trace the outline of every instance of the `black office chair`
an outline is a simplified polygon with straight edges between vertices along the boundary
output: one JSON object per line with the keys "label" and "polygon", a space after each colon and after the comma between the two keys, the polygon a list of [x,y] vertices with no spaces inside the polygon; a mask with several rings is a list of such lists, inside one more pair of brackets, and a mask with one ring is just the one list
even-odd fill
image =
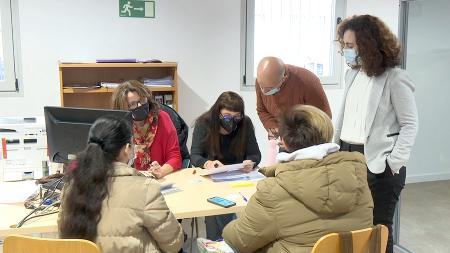
{"label": "black office chair", "polygon": [[189,131],[189,127],[188,126],[178,113],[172,108],[164,104],[160,104],[161,109],[167,113],[168,113],[176,129],[179,143],[182,160],[182,168],[186,168],[190,167],[190,156],[189,151],[186,144],[187,144],[188,135]]}

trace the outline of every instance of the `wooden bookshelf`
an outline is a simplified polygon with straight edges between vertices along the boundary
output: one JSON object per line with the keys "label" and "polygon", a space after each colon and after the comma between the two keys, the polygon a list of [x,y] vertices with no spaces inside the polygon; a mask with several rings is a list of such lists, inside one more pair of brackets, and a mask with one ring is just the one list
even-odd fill
{"label": "wooden bookshelf", "polygon": [[166,62],[162,63],[59,63],[61,106],[91,108],[98,108],[107,109],[112,108],[111,96],[115,89],[103,87],[97,88],[74,88],[75,85],[89,86],[93,86],[102,82],[119,83],[129,80],[141,80],[144,78],[161,78],[169,76],[173,77],[173,86],[169,87],[149,86],[154,96],[172,97],[172,106],[176,111],[178,108],[178,86],[177,63],[173,62]]}

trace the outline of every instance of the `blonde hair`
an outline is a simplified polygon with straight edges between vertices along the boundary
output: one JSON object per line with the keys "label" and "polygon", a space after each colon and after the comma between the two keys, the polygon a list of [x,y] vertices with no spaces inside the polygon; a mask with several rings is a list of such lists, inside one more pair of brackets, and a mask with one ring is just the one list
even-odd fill
{"label": "blonde hair", "polygon": [[288,151],[292,151],[320,144],[331,142],[333,137],[333,128],[332,121],[326,113],[316,107],[309,105],[297,105],[282,114],[279,120],[280,124],[279,132],[285,143]]}
{"label": "blonde hair", "polygon": [[151,91],[145,85],[140,82],[136,80],[130,80],[124,82],[117,87],[112,95],[112,99],[113,109],[120,110],[128,110],[127,94],[130,92],[134,92],[138,94],[140,98],[146,98],[149,104],[150,111],[157,112],[159,108],[159,106],[153,98]]}

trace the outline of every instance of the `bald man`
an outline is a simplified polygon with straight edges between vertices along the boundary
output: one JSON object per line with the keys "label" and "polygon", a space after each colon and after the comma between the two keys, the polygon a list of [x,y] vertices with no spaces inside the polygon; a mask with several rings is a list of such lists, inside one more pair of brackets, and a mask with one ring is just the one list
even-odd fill
{"label": "bald man", "polygon": [[281,59],[274,57],[265,57],[260,62],[257,69],[256,91],[257,97],[257,112],[265,128],[268,132],[269,139],[278,137],[278,124],[277,117],[279,113],[292,107],[298,104],[303,104],[312,105],[320,109],[326,113],[331,117],[331,112],[327,98],[318,77],[306,69],[283,63]]}

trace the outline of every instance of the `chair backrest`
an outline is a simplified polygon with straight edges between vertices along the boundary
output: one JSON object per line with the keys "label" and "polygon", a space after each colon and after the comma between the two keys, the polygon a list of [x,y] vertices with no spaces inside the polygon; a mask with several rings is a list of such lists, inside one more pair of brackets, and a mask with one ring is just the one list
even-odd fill
{"label": "chair backrest", "polygon": [[69,253],[101,253],[101,252],[97,245],[91,241],[78,239],[59,239],[37,238],[27,236],[17,235],[12,235],[6,237],[4,241],[3,250],[4,253],[62,253],[60,252]]}
{"label": "chair backrest", "polygon": [[190,159],[190,156],[189,151],[187,147],[187,142],[189,130],[188,126],[179,114],[172,108],[164,104],[160,104],[162,110],[169,114],[170,117],[176,129],[179,143],[181,155],[183,160],[188,159]]}
{"label": "chair backrest", "polygon": [[[315,244],[311,252],[312,253],[342,253],[342,241],[338,233],[332,233],[324,236],[319,239]],[[369,252],[370,245],[372,233],[376,233],[376,227],[359,230],[351,231],[353,246],[353,253],[364,253]],[[381,244],[379,248],[380,252],[375,253],[385,253],[388,237],[388,228],[383,225],[377,225],[381,227]]]}

